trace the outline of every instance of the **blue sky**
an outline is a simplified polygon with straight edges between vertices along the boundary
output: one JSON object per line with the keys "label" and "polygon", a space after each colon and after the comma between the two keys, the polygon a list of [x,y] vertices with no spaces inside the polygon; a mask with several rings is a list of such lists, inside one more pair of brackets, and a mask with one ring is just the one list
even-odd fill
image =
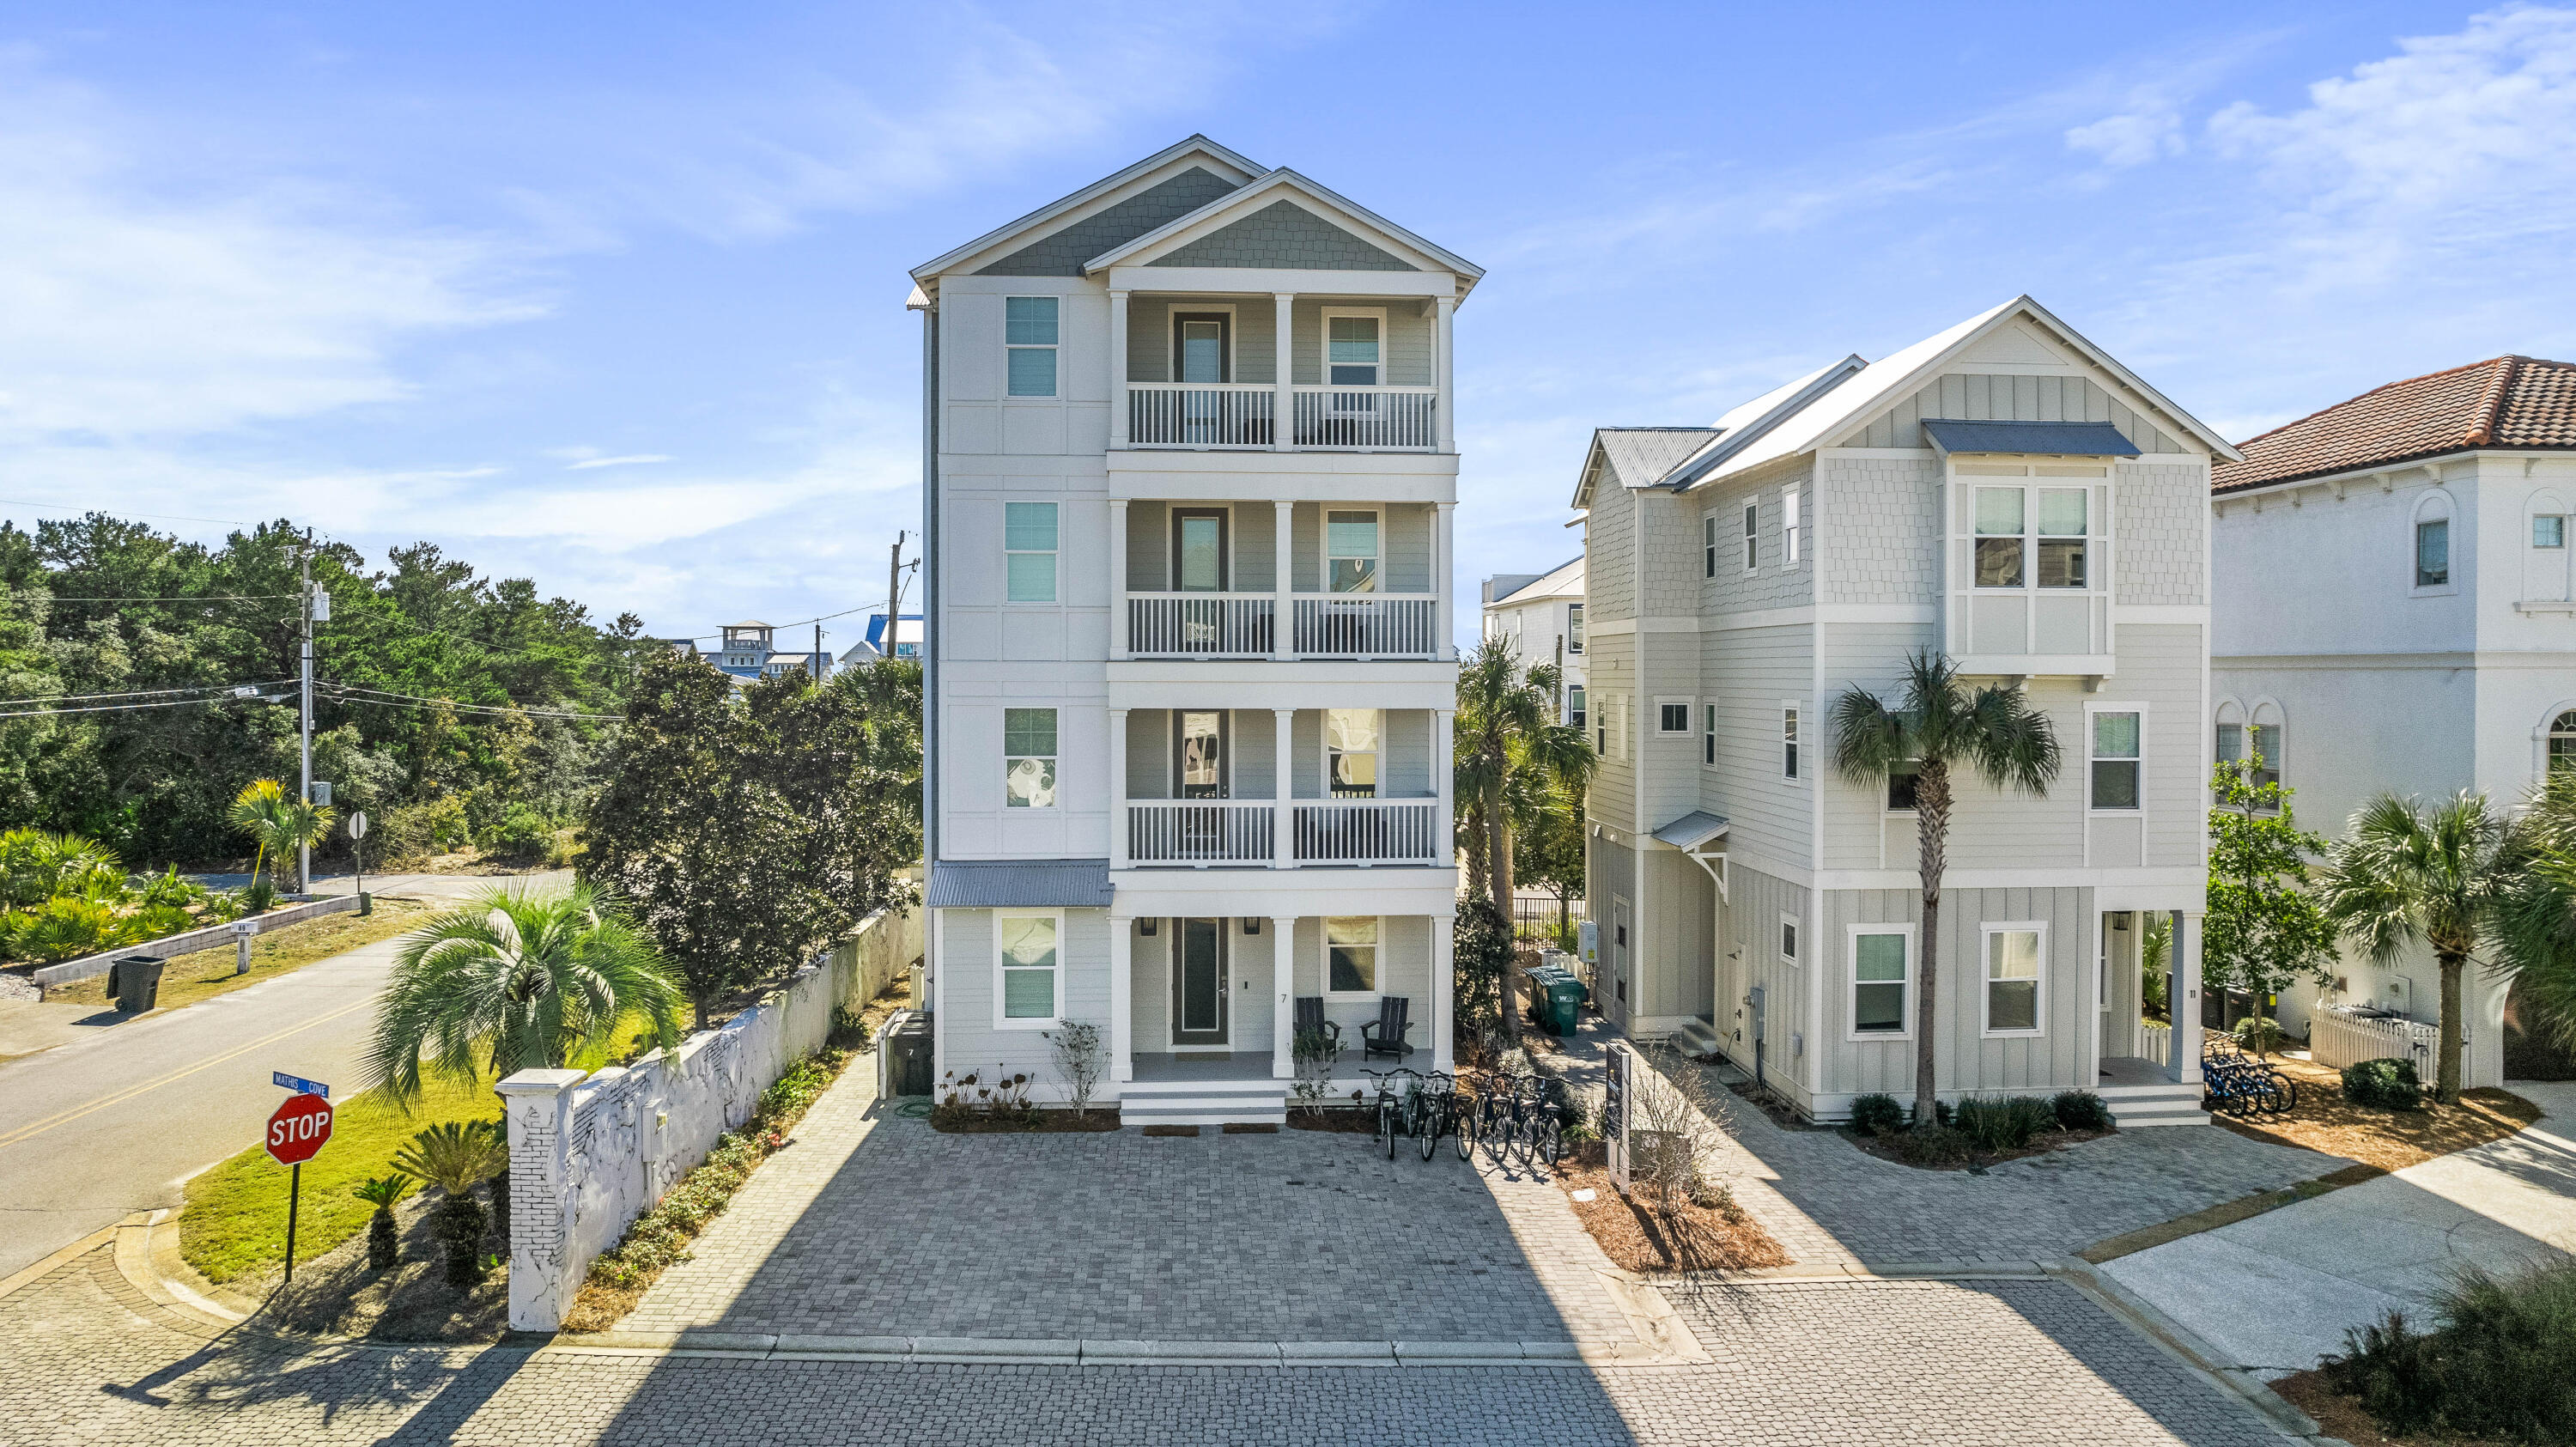
{"label": "blue sky", "polygon": [[2415,5],[1448,7],[1426,5],[894,7],[127,5],[0,6],[0,512],[20,522],[100,506],[209,538],[228,520],[294,515],[368,552],[418,540],[676,636],[749,615],[784,622],[881,602],[887,543],[918,520],[918,339],[904,269],[1193,131],[1314,177],[1488,268],[1460,318],[1461,578],[1550,566],[1575,550],[1564,504],[1592,425],[1693,422],[1848,351],[1876,357],[2024,290],[2234,438],[2382,382],[2505,352],[2576,357],[2576,9]]}

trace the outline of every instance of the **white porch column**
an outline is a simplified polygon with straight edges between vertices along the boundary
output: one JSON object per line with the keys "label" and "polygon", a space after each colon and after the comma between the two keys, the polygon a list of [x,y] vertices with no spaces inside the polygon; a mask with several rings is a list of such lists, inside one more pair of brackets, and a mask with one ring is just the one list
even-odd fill
{"label": "white porch column", "polygon": [[2189,1084],[2201,1081],[2201,962],[2203,914],[2176,910],[2171,916],[2173,939],[2169,953],[2172,975],[2169,993],[2171,1029],[2172,1079]]}
{"label": "white porch column", "polygon": [[1124,1083],[1133,1080],[1132,1000],[1132,952],[1134,932],[1133,918],[1113,914],[1109,917],[1110,947],[1111,1077],[1114,1082]]}
{"label": "white porch column", "polygon": [[1454,362],[1453,331],[1454,297],[1435,298],[1436,318],[1436,385],[1435,410],[1437,433],[1437,450],[1443,454],[1456,452],[1454,432]]}
{"label": "white porch column", "polygon": [[[1110,308],[1108,374],[1110,381],[1110,449],[1125,449],[1130,443],[1130,420],[1128,348],[1129,292],[1113,290],[1108,293]],[[1119,583],[1123,588],[1123,573]]]}
{"label": "white porch column", "polygon": [[1437,800],[1434,848],[1448,865],[1454,867],[1456,861],[1454,791],[1454,709],[1435,710],[1430,752],[1432,761],[1432,783]]}
{"label": "white porch column", "polygon": [[1453,1069],[1453,1031],[1451,1025],[1454,989],[1454,914],[1431,916],[1431,1025],[1434,1070],[1447,1073]]}
{"label": "white porch column", "polygon": [[1288,869],[1294,863],[1293,840],[1293,756],[1292,752],[1293,710],[1274,710],[1275,730],[1274,759],[1274,868]]}
{"label": "white porch column", "polygon": [[1456,661],[1452,596],[1454,592],[1454,502],[1437,503],[1432,582],[1435,596],[1433,610],[1435,634],[1432,651],[1438,660]]}
{"label": "white porch column", "polygon": [[1109,555],[1110,659],[1122,662],[1130,657],[1131,644],[1129,626],[1131,608],[1127,597],[1129,582],[1127,562],[1128,544],[1128,500],[1112,499],[1109,504]]}
{"label": "white porch column", "polygon": [[1292,365],[1292,323],[1294,295],[1290,293],[1274,293],[1275,315],[1274,450],[1293,450],[1294,444]]}
{"label": "white porch column", "polygon": [[1295,656],[1293,579],[1292,568],[1294,503],[1290,501],[1274,501],[1274,506],[1273,657],[1274,661],[1289,661]]}
{"label": "white porch column", "polygon": [[1273,1078],[1293,1079],[1294,990],[1296,917],[1272,917],[1268,924],[1273,940],[1274,1025]]}
{"label": "white porch column", "polygon": [[1107,765],[1108,775],[1103,797],[1107,802],[1110,860],[1113,871],[1128,867],[1128,814],[1126,788],[1128,743],[1128,709],[1113,709],[1109,711],[1110,728]]}

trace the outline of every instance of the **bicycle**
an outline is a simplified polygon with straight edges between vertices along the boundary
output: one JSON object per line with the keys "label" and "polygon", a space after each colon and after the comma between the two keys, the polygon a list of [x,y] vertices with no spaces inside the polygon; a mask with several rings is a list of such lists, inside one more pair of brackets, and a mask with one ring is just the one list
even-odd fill
{"label": "bicycle", "polygon": [[1551,1077],[1539,1076],[1524,1082],[1516,1093],[1526,1097],[1516,1114],[1518,1142],[1523,1164],[1533,1170],[1543,1165],[1552,1169],[1563,1156],[1563,1141],[1565,1088],[1563,1082]]}
{"label": "bicycle", "polygon": [[1440,1136],[1459,1131],[1459,1101],[1454,1076],[1435,1071],[1425,1077],[1414,1092],[1409,1132],[1419,1141],[1421,1160],[1428,1161],[1435,1155]]}
{"label": "bicycle", "polygon": [[1410,1068],[1399,1067],[1385,1071],[1363,1070],[1377,1085],[1375,1139],[1389,1160],[1393,1159],[1396,1151],[1395,1142],[1399,1134],[1407,1134],[1407,1112],[1414,1097],[1420,1092],[1421,1075]]}
{"label": "bicycle", "polygon": [[2204,1047],[2202,1070],[2204,1089],[2203,1108],[2219,1110],[2241,1119],[2256,1112],[2278,1116],[2295,1109],[2297,1098],[2296,1083],[2269,1064],[2247,1057],[2230,1041],[2213,1040]]}

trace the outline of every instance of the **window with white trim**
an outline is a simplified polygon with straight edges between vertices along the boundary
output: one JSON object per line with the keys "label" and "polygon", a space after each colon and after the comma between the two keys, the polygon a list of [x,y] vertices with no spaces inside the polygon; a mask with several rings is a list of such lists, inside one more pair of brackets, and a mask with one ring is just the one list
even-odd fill
{"label": "window with white trim", "polygon": [[1783,539],[1783,566],[1795,567],[1801,563],[1803,551],[1802,501],[1800,492],[1794,489],[1784,489],[1782,495]]}
{"label": "window with white trim", "polygon": [[1567,650],[1569,654],[1581,655],[1584,651],[1585,641],[1585,609],[1583,603],[1571,603],[1568,612],[1568,631]]}
{"label": "window with white trim", "polygon": [[2415,530],[2415,587],[2422,588],[2446,586],[2449,582],[2449,518],[2429,518],[2418,520]]}
{"label": "window with white trim", "polygon": [[1887,773],[1885,806],[1886,812],[1896,814],[1912,814],[1918,812],[1917,791],[1919,780],[1919,761],[1908,760],[1892,766]]}
{"label": "window with white trim", "polygon": [[1054,398],[1058,392],[1059,298],[1052,296],[1006,297],[1007,394],[1014,398]]}
{"label": "window with white trim", "polygon": [[1719,520],[1715,512],[1703,515],[1704,578],[1713,578],[1717,577],[1719,548]]}
{"label": "window with white trim", "polygon": [[1377,917],[1328,917],[1325,921],[1327,957],[1326,995],[1342,997],[1374,996],[1378,989],[1378,961],[1383,922]]}
{"label": "window with white trim", "polygon": [[1615,695],[1605,701],[1603,724],[1606,743],[1606,756],[1623,761],[1627,759],[1629,746],[1628,738],[1630,699],[1625,695]]}
{"label": "window with white trim", "polygon": [[1850,930],[1850,1036],[1859,1039],[1903,1039],[1910,1033],[1908,1001],[1915,930],[1913,926],[1855,925]]}
{"label": "window with white trim", "polygon": [[2532,519],[2532,531],[2531,546],[2536,549],[2563,549],[2566,545],[2566,517],[2562,514],[2536,514]]}
{"label": "window with white trim", "polygon": [[1005,540],[1006,600],[1010,602],[1054,603],[1058,597],[1059,505],[1051,502],[1009,502],[1005,504]]}
{"label": "window with white trim", "polygon": [[1793,780],[1801,778],[1800,735],[1800,710],[1795,702],[1784,702],[1782,706],[1782,766],[1784,778]]}
{"label": "window with white trim", "polygon": [[2095,810],[2130,811],[2141,809],[2142,735],[2142,713],[2131,710],[2104,709],[2091,712],[2089,720],[2090,766],[2090,807]]}
{"label": "window with white trim", "polygon": [[1326,781],[1330,795],[1336,798],[1374,798],[1377,793],[1381,724],[1380,711],[1373,709],[1326,709],[1324,719]]}
{"label": "window with white trim", "polygon": [[1583,731],[1588,728],[1587,693],[1585,685],[1572,684],[1567,687],[1566,704],[1567,715],[1566,723],[1578,731]]}
{"label": "window with white trim", "polygon": [[1801,922],[1795,914],[1783,913],[1779,917],[1779,958],[1783,963],[1793,966],[1799,964]]}
{"label": "window with white trim", "polygon": [[1058,710],[1051,708],[1004,708],[1004,729],[1006,806],[1013,808],[1053,808],[1056,803],[1056,778],[1058,751]]}
{"label": "window with white trim", "polygon": [[1061,914],[998,912],[995,916],[996,940],[996,1027],[1004,1029],[1051,1029],[1056,1025],[1062,920]]}
{"label": "window with white trim", "polygon": [[1370,594],[1378,590],[1380,547],[1380,517],[1376,511],[1329,510],[1326,519],[1326,591],[1337,594]]}
{"label": "window with white trim", "polygon": [[1713,703],[1702,704],[1703,725],[1702,736],[1703,741],[1702,762],[1704,766],[1714,766],[1717,762],[1718,716],[1718,706]]}
{"label": "window with white trim", "polygon": [[1983,1032],[1988,1035],[2036,1035],[2041,1033],[2042,962],[2044,958],[2044,926],[2036,923],[1986,924],[1983,929],[1985,983],[1983,994]]}
{"label": "window with white trim", "polygon": [[1327,334],[1326,385],[1338,387],[1374,387],[1380,383],[1381,344],[1384,322],[1381,313],[1327,312],[1324,318]]}
{"label": "window with white trim", "polygon": [[1743,569],[1747,574],[1756,571],[1758,564],[1758,503],[1748,500],[1743,506],[1741,526],[1742,530]]}
{"label": "window with white trim", "polygon": [[2576,769],[2576,709],[2558,713],[2551,723],[2546,742],[2547,769],[2553,774]]}
{"label": "window with white trim", "polygon": [[1657,732],[1662,735],[1687,735],[1691,728],[1691,704],[1689,700],[1657,699]]}

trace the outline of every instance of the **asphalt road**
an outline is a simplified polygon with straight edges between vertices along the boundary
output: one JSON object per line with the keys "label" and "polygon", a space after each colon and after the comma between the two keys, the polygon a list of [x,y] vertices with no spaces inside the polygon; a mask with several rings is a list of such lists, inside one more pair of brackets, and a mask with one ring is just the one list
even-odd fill
{"label": "asphalt road", "polygon": [[[179,1204],[184,1179],[259,1141],[262,1124],[284,1095],[270,1080],[276,1070],[333,1085],[335,1102],[354,1092],[374,998],[399,946],[389,939],[312,964],[275,979],[182,1008],[129,1018],[102,1009],[81,1024],[85,1039],[0,1063],[0,1278],[134,1211]],[[405,894],[464,894],[501,881],[454,876],[408,876],[385,881]],[[545,884],[549,876],[521,876],[509,883]]]}

